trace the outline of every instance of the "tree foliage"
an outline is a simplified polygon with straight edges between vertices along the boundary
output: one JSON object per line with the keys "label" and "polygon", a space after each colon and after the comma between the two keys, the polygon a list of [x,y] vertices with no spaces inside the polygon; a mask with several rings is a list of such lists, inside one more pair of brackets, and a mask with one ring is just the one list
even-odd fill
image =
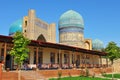
{"label": "tree foliage", "polygon": [[111,42],[110,41],[105,49],[106,52],[108,53],[107,56],[110,60],[112,65],[114,63],[112,62],[116,59],[120,58],[120,47],[118,47],[116,43],[112,41]]}
{"label": "tree foliage", "polygon": [[17,31],[13,37],[13,43],[14,45],[10,52],[10,53],[14,58],[14,60],[18,65],[20,69],[20,66],[23,62],[28,56],[29,48],[27,46],[30,42],[30,40],[24,37],[22,33],[18,31],[18,33]]}

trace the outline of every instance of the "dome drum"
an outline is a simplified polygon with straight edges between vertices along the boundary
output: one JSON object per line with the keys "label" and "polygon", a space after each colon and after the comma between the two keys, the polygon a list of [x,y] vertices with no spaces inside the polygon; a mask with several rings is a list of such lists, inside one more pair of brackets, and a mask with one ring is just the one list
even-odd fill
{"label": "dome drum", "polygon": [[78,19],[75,21],[70,20],[62,21],[64,20],[60,21],[59,22],[59,28],[68,27],[78,27],[82,29],[84,29],[84,25],[82,25],[82,24]]}
{"label": "dome drum", "polygon": [[66,32],[78,32],[83,34],[83,30],[81,28],[77,27],[73,28],[74,27],[69,28],[71,27],[68,28],[67,27],[59,29],[60,34],[61,33]]}

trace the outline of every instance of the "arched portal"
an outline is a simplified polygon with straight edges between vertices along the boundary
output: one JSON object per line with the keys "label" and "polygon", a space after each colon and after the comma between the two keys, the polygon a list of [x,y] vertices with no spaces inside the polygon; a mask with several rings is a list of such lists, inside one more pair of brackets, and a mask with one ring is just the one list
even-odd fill
{"label": "arched portal", "polygon": [[85,47],[86,49],[90,49],[90,45],[88,41],[85,42]]}
{"label": "arched portal", "polygon": [[46,42],[46,41],[45,37],[41,34],[37,39],[39,41]]}

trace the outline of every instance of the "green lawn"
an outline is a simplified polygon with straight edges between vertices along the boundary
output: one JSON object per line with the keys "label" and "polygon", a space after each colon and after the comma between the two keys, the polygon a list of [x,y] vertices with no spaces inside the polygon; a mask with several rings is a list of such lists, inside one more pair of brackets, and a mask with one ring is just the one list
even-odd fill
{"label": "green lawn", "polygon": [[[107,77],[112,78],[112,74],[105,74],[104,77]],[[114,78],[120,78],[120,74],[114,74]]]}
{"label": "green lawn", "polygon": [[107,79],[97,78],[85,77],[63,77],[65,78],[58,79],[52,78],[48,80],[109,80],[111,79]]}

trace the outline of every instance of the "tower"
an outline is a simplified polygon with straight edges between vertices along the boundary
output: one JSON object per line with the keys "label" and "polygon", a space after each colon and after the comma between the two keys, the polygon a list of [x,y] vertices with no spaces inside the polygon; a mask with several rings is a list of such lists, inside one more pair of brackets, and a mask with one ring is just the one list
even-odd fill
{"label": "tower", "polygon": [[27,32],[25,33],[29,33],[26,35],[29,36],[29,37],[32,41],[34,38],[35,28],[34,23],[35,25],[35,20],[36,16],[35,15],[35,11],[33,10],[29,10],[28,15],[28,19]]}

